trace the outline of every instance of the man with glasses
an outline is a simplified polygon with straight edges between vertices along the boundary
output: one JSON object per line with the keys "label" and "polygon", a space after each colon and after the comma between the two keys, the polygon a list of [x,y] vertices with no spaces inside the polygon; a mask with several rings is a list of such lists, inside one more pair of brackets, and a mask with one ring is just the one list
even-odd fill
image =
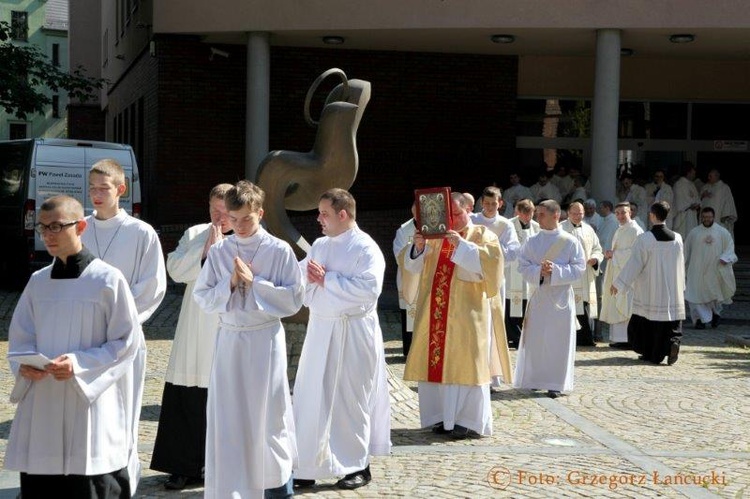
{"label": "man with glasses", "polygon": [[[87,227],[81,204],[70,196],[54,196],[42,204],[36,229],[54,260],[52,264],[33,274],[19,300],[9,328],[8,354],[16,380],[10,400],[18,405],[11,429],[4,460],[6,469],[20,471],[21,496],[26,497],[45,497],[55,490],[73,497],[98,497],[95,491],[108,490],[108,497],[129,498],[131,494],[127,464],[132,444],[129,431],[133,422],[122,416],[128,413],[135,388],[126,375],[131,369],[143,336],[135,303],[127,283],[119,271],[94,256],[81,242],[81,235]],[[24,354],[24,360],[15,363],[13,357]],[[34,364],[34,356],[42,360]]]}

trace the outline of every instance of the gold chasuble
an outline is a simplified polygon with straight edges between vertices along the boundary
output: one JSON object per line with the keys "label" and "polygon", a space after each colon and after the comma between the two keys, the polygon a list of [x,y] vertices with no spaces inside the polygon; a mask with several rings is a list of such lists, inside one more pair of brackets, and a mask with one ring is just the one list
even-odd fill
{"label": "gold chasuble", "polygon": [[[478,246],[483,278],[478,281],[466,280],[474,274],[451,262],[454,249],[446,239],[427,239],[424,255],[424,266],[420,274],[409,273],[402,265],[402,285],[407,302],[416,299],[416,313],[412,343],[405,369],[404,380],[466,385],[479,385],[491,383],[489,331],[494,335],[495,351],[491,357],[499,358],[505,382],[510,382],[510,363],[504,326],[502,305],[497,300],[489,300],[498,295],[503,276],[503,257],[497,237],[484,226],[469,225],[465,239]],[[408,250],[402,253],[401,258],[410,258]],[[491,321],[497,316],[493,326]]]}

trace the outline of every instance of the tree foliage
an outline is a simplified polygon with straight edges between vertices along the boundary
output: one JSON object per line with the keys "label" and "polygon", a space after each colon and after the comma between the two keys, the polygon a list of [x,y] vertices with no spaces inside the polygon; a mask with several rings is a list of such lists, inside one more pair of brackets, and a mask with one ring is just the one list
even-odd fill
{"label": "tree foliage", "polygon": [[84,102],[92,97],[95,90],[103,86],[104,80],[96,78],[87,77],[80,66],[69,73],[52,64],[41,50],[33,45],[15,45],[11,39],[11,26],[6,22],[0,22],[0,105],[8,113],[25,120],[28,114],[43,113],[52,100],[43,92],[48,89],[55,93],[65,91],[71,99],[77,99]]}

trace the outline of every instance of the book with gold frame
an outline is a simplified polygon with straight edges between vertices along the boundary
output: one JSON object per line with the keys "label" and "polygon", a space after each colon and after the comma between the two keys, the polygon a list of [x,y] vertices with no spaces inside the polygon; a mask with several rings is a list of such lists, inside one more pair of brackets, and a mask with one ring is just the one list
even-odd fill
{"label": "book with gold frame", "polygon": [[426,238],[436,238],[443,237],[452,226],[451,209],[451,191],[450,187],[437,187],[439,188],[416,189],[415,192],[417,230]]}

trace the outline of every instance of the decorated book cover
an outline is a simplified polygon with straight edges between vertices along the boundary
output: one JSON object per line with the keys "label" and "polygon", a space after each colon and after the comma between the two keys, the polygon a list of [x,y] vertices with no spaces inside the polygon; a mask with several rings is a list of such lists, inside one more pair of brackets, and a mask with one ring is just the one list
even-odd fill
{"label": "decorated book cover", "polygon": [[450,187],[437,187],[439,188],[416,189],[415,192],[417,228],[425,238],[436,238],[443,237],[447,231],[451,229],[452,225],[451,212],[451,191]]}

